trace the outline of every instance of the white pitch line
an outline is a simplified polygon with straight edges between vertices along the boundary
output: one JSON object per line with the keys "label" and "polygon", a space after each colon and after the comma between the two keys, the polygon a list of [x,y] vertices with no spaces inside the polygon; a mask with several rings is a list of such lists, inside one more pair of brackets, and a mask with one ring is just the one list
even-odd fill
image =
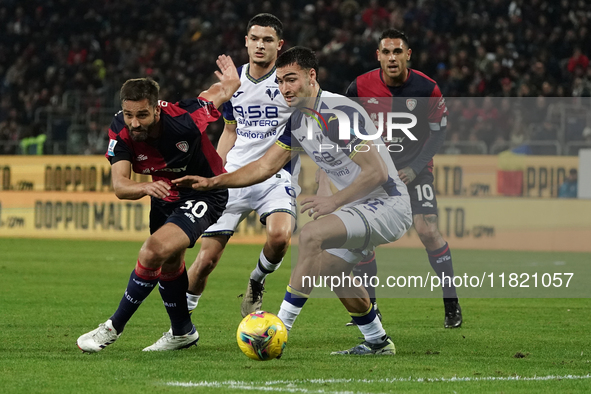
{"label": "white pitch line", "polygon": [[[321,389],[317,389],[319,390],[294,387],[272,387],[264,386],[251,382],[225,381],[227,382],[200,382],[196,383],[188,382],[169,382],[165,384],[169,386],[192,387],[212,387],[232,389],[249,390],[265,391],[298,393],[319,394],[375,394],[373,393],[367,393],[355,391],[328,391]],[[264,384],[269,382],[261,383]]]}
{"label": "white pitch line", "polygon": [[[194,383],[192,382],[168,382],[164,384],[169,386],[192,387],[214,387],[247,390],[253,390],[301,393],[344,394],[365,394],[365,393],[353,391],[329,391],[322,389],[309,389],[297,387],[298,384],[325,384],[330,383],[334,384],[351,383],[385,383],[408,382],[414,383],[433,382],[471,382],[494,381],[539,381],[562,380],[574,380],[591,379],[591,374],[585,375],[554,375],[525,377],[521,376],[499,377],[490,376],[488,377],[467,377],[437,378],[415,378],[411,377],[405,378],[363,379],[325,379],[279,380],[260,382],[231,381],[203,381]],[[285,387],[272,387],[278,385]]]}

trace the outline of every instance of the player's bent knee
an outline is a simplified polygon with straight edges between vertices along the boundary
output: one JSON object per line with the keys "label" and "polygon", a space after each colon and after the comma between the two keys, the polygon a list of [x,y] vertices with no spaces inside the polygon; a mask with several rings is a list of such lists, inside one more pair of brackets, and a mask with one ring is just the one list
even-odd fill
{"label": "player's bent knee", "polygon": [[270,247],[274,250],[286,250],[290,244],[291,236],[291,231],[270,231],[267,236],[267,242]]}
{"label": "player's bent knee", "polygon": [[426,215],[419,219],[414,219],[414,225],[417,232],[420,237],[436,237],[440,235],[437,223],[437,215]]}
{"label": "player's bent knee", "polygon": [[177,251],[172,249],[163,243],[151,236],[146,241],[142,247],[139,254],[139,259],[142,264],[153,267],[156,266],[160,267]]}
{"label": "player's bent knee", "polygon": [[303,227],[299,237],[299,241],[300,247],[304,247],[307,249],[321,249],[322,242],[323,240],[321,231],[319,231],[319,226],[315,226],[313,222],[307,224]]}
{"label": "player's bent knee", "polygon": [[157,249],[144,246],[140,251],[138,259],[142,265],[149,267],[161,267],[164,263],[168,257],[162,251]]}

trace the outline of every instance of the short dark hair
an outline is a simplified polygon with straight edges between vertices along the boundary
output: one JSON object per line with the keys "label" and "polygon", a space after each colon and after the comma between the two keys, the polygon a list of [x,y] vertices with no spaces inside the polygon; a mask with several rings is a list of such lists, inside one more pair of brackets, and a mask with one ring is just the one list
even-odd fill
{"label": "short dark hair", "polygon": [[256,25],[264,27],[272,27],[275,31],[280,41],[283,36],[283,25],[281,21],[275,16],[271,14],[267,13],[262,13],[254,16],[249,22],[247,26],[246,33],[247,35],[250,30],[252,26]]}
{"label": "short dark hair", "polygon": [[408,37],[402,32],[396,29],[388,29],[384,31],[383,31],[379,38],[378,43],[378,47],[383,39],[401,39],[404,43],[407,48],[409,48],[409,44]]}
{"label": "short dark hair", "polygon": [[276,64],[277,69],[278,68],[284,67],[292,64],[296,64],[302,68],[308,70],[313,69],[318,73],[318,61],[314,53],[311,49],[304,47],[299,46],[295,46],[286,51],[277,57]]}
{"label": "short dark hair", "polygon": [[150,78],[137,78],[127,80],[120,89],[120,100],[122,104],[125,100],[134,101],[140,101],[144,99],[148,99],[150,105],[154,107],[157,106],[159,94],[159,84]]}

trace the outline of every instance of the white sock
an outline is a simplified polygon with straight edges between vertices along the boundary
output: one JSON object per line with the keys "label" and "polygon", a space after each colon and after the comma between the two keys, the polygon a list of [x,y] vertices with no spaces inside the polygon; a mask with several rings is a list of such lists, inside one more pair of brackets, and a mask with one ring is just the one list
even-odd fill
{"label": "white sock", "polygon": [[379,318],[376,316],[373,321],[367,324],[362,325],[358,325],[358,327],[367,342],[375,344],[382,342],[384,337],[387,335],[385,331]]}
{"label": "white sock", "polygon": [[257,264],[255,268],[251,273],[250,278],[262,284],[267,275],[277,270],[280,266],[283,260],[283,259],[279,262],[275,264],[271,263],[264,255],[263,251],[261,251]]}
{"label": "white sock", "polygon": [[191,311],[192,311],[197,307],[199,299],[200,299],[201,295],[202,294],[197,295],[186,293],[188,310]]}
{"label": "white sock", "polygon": [[302,309],[302,307],[298,307],[284,300],[281,305],[280,311],[277,315],[282,321],[286,327],[288,331],[290,331],[295,321]]}

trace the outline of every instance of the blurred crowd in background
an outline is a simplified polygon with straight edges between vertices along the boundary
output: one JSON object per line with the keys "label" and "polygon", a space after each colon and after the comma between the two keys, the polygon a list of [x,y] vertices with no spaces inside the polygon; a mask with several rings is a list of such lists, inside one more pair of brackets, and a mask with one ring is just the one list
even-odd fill
{"label": "blurred crowd in background", "polygon": [[[284,24],[285,49],[299,44],[316,50],[320,62],[319,79],[323,89],[342,94],[356,76],[379,66],[375,53],[380,32],[392,26],[407,33],[413,53],[410,65],[436,80],[445,97],[465,97],[450,107],[449,141],[484,142],[488,148],[495,143],[517,145],[521,141],[536,139],[591,140],[591,128],[584,115],[578,125],[559,134],[560,125],[537,115],[528,123],[517,115],[512,101],[485,97],[534,97],[537,104],[547,109],[552,97],[587,97],[591,95],[591,31],[591,2],[584,0],[415,0],[378,1],[334,0],[249,1],[239,0],[93,0],[0,0],[0,154],[33,153],[23,141],[39,142],[40,135],[47,139],[45,153],[103,154],[106,147],[108,125],[113,114],[119,107],[117,91],[125,79],[146,76],[154,78],[161,85],[161,98],[172,102],[196,95],[212,82],[216,57],[222,53],[230,54],[238,66],[248,61],[244,40],[247,21],[257,13],[268,12],[278,16]],[[223,124],[219,123],[208,130],[213,141],[219,137]],[[495,127],[474,126],[481,119],[493,119]]]}

